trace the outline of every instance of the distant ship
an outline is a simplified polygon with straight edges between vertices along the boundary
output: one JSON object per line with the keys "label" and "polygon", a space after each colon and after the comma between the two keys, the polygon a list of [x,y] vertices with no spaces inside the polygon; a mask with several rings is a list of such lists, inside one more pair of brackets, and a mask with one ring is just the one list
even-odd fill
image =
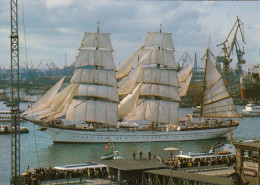
{"label": "distant ship", "polygon": [[257,64],[253,66],[254,67],[248,69],[248,74],[246,75],[242,75],[240,79],[241,96],[242,98],[243,99],[260,100],[260,64]]}
{"label": "distant ship", "polygon": [[[109,139],[114,142],[143,142],[166,141],[196,140],[217,138],[225,136],[228,132],[235,129],[239,124],[230,118],[239,116],[231,98],[225,89],[222,78],[208,56],[206,60],[208,71],[205,72],[205,79],[209,88],[205,88],[204,101],[205,104],[202,109],[204,113],[205,117],[198,121],[185,120],[180,122],[179,115],[180,89],[181,85],[185,91],[187,89],[186,85],[190,79],[190,69],[183,79],[183,85],[179,83],[177,70],[177,66],[174,56],[174,47],[170,33],[158,32],[149,32],[143,45],[138,50],[116,69],[116,74],[112,53],[113,50],[108,33],[100,33],[99,30],[95,33],[86,32],[83,39],[75,65],[75,70],[69,85],[61,91],[58,91],[64,79],[62,79],[39,100],[22,115],[27,116],[33,116],[32,122],[48,127],[47,132],[51,133],[54,142],[61,143],[107,143]],[[149,126],[141,128],[136,128],[136,124],[132,127],[125,128],[120,126],[121,120],[129,123],[134,122],[145,121],[149,123]],[[214,119],[221,116],[221,120]],[[131,70],[135,63],[137,65]],[[117,83],[116,76],[120,82]],[[223,119],[228,117],[228,121]]]}

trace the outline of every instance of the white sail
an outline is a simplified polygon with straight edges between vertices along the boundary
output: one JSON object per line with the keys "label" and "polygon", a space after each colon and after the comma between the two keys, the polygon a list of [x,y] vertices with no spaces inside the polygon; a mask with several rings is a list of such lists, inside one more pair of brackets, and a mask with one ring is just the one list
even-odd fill
{"label": "white sail", "polygon": [[233,104],[233,100],[230,96],[229,98],[227,98],[217,101],[213,103],[207,104],[203,106],[203,116],[206,117],[241,117],[241,116],[237,111],[235,105]]}
{"label": "white sail", "polygon": [[230,96],[225,87],[223,79],[222,78],[214,84],[211,88],[205,90],[203,100],[204,100],[204,104],[207,104],[215,102],[222,99],[229,98]]}
{"label": "white sail", "polygon": [[192,69],[194,65],[195,62],[191,62],[190,64],[181,69],[178,73],[178,78],[180,85],[180,90],[179,88],[180,96],[182,97],[186,96],[188,89],[192,76]]}
{"label": "white sail", "polygon": [[131,94],[129,94],[119,103],[118,108],[118,118],[120,118],[126,115],[133,110],[135,106],[138,99],[139,94],[141,85],[143,84],[141,82],[133,91]]}
{"label": "white sail", "polygon": [[109,35],[111,34],[107,33],[97,33],[85,32],[83,40],[81,44],[81,48],[87,47],[94,48],[102,48],[107,49],[111,51],[113,51],[113,50],[110,39]]}
{"label": "white sail", "polygon": [[214,63],[212,61],[210,56],[208,55],[206,60],[205,75],[205,82],[206,86],[203,93],[203,97],[202,116],[205,117],[240,117],[240,115],[237,111],[236,107],[234,105],[233,100],[227,91],[222,77],[216,68]]}
{"label": "white sail", "polygon": [[179,87],[180,96],[182,97],[186,96],[188,91],[188,87],[189,87],[192,76],[192,73],[189,73],[191,74],[187,77],[186,81],[182,82],[180,82],[180,89]]}
{"label": "white sail", "polygon": [[142,57],[140,58],[140,62],[143,62],[144,65],[155,64],[159,64],[175,69],[177,69],[177,64],[176,64],[173,52],[169,50],[160,50],[148,49],[144,49],[143,54],[142,52]]}
{"label": "white sail", "polygon": [[[70,82],[72,84],[78,84],[77,90],[69,104],[65,104],[63,109],[59,116],[64,114],[66,109],[66,121],[81,121],[93,123],[100,123],[104,124],[117,125],[117,114],[119,98],[118,96],[116,76],[115,72],[115,68],[112,55],[112,46],[110,42],[109,34],[103,33],[85,33],[76,63],[75,64],[76,69]],[[80,69],[76,67],[81,67]],[[83,70],[82,67],[85,67]]]}
{"label": "white sail", "polygon": [[207,89],[212,88],[215,83],[220,80],[221,76],[222,78],[221,74],[220,74],[215,66],[215,65],[212,61],[210,56],[208,56],[207,60],[207,64],[205,70],[206,70],[205,75],[206,73],[205,80],[207,88]]}
{"label": "white sail", "polygon": [[163,47],[173,50],[175,50],[174,47],[172,40],[171,33],[167,33],[153,32],[149,32],[147,36],[146,40],[144,44],[145,47],[150,47],[154,46],[159,47]]}
{"label": "white sail", "polygon": [[74,85],[71,89],[71,90],[68,94],[65,100],[57,107],[55,111],[51,112],[47,115],[46,116],[47,119],[44,121],[47,122],[51,120],[54,120],[58,118],[64,117],[65,116],[69,106],[72,100],[72,99],[76,92],[78,87],[78,84],[74,84]]}
{"label": "white sail", "polygon": [[92,69],[91,69],[75,69],[71,80],[70,83],[85,83],[90,84],[105,85],[110,86],[117,87],[117,82],[115,78],[115,71],[113,70]]}
{"label": "white sail", "polygon": [[75,89],[79,87],[78,86],[77,84],[69,84],[68,86],[58,93],[54,100],[50,106],[40,113],[36,119],[41,119],[49,117],[53,115],[61,112],[64,106],[67,102],[72,100],[68,98],[75,95]]}
{"label": "white sail", "polygon": [[128,75],[137,59],[138,55],[139,55],[143,48],[143,46],[141,46],[135,53],[128,58],[120,65],[116,68],[116,78],[119,79],[124,77]]}
{"label": "white sail", "polygon": [[50,106],[53,101],[55,98],[65,78],[64,76],[59,82],[58,82],[48,91],[36,102],[28,109],[21,115],[24,115],[33,114],[33,113],[41,111]]}
{"label": "white sail", "polygon": [[139,75],[142,68],[142,63],[139,63],[136,68],[132,71],[131,71],[129,75],[122,79],[118,84],[119,90],[118,88],[118,93],[119,95],[123,95],[131,93],[135,87],[138,76]]}
{"label": "white sail", "polygon": [[165,69],[149,68],[143,68],[143,69],[140,73],[138,77],[137,82],[142,82],[156,84],[170,85],[171,86],[179,87],[179,84],[177,76],[177,72],[174,70]]}
{"label": "white sail", "polygon": [[69,85],[58,93],[53,101],[50,106],[46,108],[38,114],[37,118],[35,119],[41,119],[45,117],[45,115],[51,112],[65,100],[67,95],[69,92],[72,85]]}
{"label": "white sail", "polygon": [[143,83],[142,87],[141,85],[140,95],[145,96],[155,96],[163,98],[167,98],[172,100],[175,101],[180,101],[179,90],[179,88],[177,87],[164,85],[152,84],[147,84]]}
{"label": "white sail", "polygon": [[115,67],[113,59],[112,52],[110,51],[104,50],[106,51],[100,50],[92,50],[80,49],[77,58],[75,65],[75,67],[90,66],[100,66],[105,68],[114,69],[115,69]]}
{"label": "white sail", "polygon": [[137,103],[137,105],[133,113],[128,114],[125,118],[126,121],[137,120],[148,120],[157,123],[174,124],[178,124],[179,118],[178,116],[179,112],[178,113],[179,106],[179,102],[172,102],[160,100],[159,101],[157,100],[139,99]]}
{"label": "white sail", "polygon": [[147,120],[147,121],[165,124],[178,124],[178,111],[180,98],[179,91],[179,83],[176,70],[177,66],[173,53],[174,49],[170,33],[159,33],[149,33],[144,44],[143,52],[140,55],[140,59],[138,63],[142,65],[142,69],[139,73],[135,86],[140,83],[142,83],[140,89],[139,98],[133,111],[126,115],[125,118],[126,121],[137,120]]}
{"label": "white sail", "polygon": [[106,86],[99,85],[85,84],[80,84],[78,88],[77,92],[75,95],[75,96],[88,97],[95,97],[107,99],[115,102],[119,102],[119,98],[118,96],[117,89],[116,87]]}
{"label": "white sail", "polygon": [[178,78],[179,82],[183,82],[186,81],[186,80],[192,71],[192,69],[194,65],[195,62],[192,62],[186,66],[179,71],[178,74]]}
{"label": "white sail", "polygon": [[84,100],[79,100],[73,99],[68,109],[66,116],[66,120],[69,121],[85,121],[95,123],[102,123],[106,124],[115,125],[117,124],[117,109],[118,104],[116,103],[106,102],[102,101]]}

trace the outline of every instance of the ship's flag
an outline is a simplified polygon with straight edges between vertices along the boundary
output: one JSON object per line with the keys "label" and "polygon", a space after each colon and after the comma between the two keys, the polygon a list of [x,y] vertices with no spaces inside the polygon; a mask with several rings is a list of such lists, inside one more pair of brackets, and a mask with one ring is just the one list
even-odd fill
{"label": "ship's flag", "polygon": [[194,103],[193,107],[196,107],[196,95],[194,98]]}
{"label": "ship's flag", "polygon": [[109,145],[108,147],[108,144],[104,146],[104,149],[108,149]]}

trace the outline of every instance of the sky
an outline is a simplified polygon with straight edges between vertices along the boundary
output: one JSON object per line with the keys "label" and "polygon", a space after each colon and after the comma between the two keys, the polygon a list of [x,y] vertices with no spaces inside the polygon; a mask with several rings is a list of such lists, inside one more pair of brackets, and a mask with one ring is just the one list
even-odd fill
{"label": "sky", "polygon": [[[18,0],[18,6],[20,49],[20,66],[24,67],[26,62],[25,51],[25,37],[27,47],[28,65],[41,68],[46,68],[47,63],[53,62],[60,68],[64,67],[65,63],[65,52],[67,57],[66,64],[69,65],[73,63],[78,53],[78,49],[83,37],[84,32],[95,32],[97,28],[97,22],[100,22],[100,32],[110,33],[111,42],[114,49],[113,55],[116,66],[121,63],[143,44],[146,38],[147,32],[156,32],[160,30],[160,24],[162,24],[162,31],[172,33],[172,37],[175,48],[175,58],[177,62],[186,51],[193,60],[196,51],[198,59],[201,59],[207,47],[210,47],[215,55],[220,54],[221,48],[215,45],[224,41],[235,22],[237,15],[244,24],[244,35],[246,44],[242,43],[240,35],[238,33],[238,39],[240,46],[244,48],[245,53],[244,58],[247,62],[244,68],[260,61],[259,51],[260,45],[260,2],[240,1],[161,1],[97,0]],[[4,0],[0,0],[1,5],[0,10],[0,67],[10,68],[10,6],[9,1]],[[231,65],[234,68],[236,61],[235,55],[233,55],[233,61]],[[203,61],[198,61],[199,66],[203,66]]]}

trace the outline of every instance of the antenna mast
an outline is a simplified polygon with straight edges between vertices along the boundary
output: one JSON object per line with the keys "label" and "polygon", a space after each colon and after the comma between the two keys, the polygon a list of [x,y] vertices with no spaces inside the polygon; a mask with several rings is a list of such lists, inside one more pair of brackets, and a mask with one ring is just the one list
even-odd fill
{"label": "antenna mast", "polygon": [[21,184],[20,181],[20,112],[19,105],[20,101],[19,92],[20,87],[19,80],[19,47],[18,24],[18,10],[17,1],[19,0],[10,0],[11,15],[11,30],[10,41],[11,47],[10,45],[11,57],[11,177],[10,184],[16,185],[17,184]]}

